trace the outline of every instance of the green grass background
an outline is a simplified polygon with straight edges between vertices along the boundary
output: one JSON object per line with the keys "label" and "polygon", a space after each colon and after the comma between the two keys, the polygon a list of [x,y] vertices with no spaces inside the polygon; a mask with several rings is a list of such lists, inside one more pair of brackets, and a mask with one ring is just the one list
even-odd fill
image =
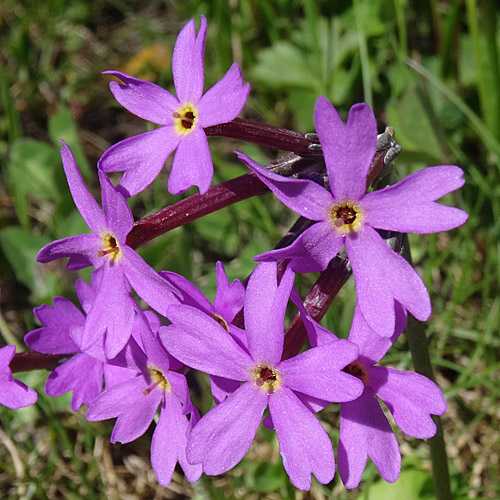
{"label": "green grass background", "polygon": [[[116,104],[101,71],[115,68],[172,89],[170,58],[176,35],[188,19],[207,15],[206,89],[220,78],[235,60],[253,89],[242,116],[304,132],[314,131],[313,106],[318,95],[326,95],[345,117],[351,104],[364,100],[374,107],[380,130],[391,124],[403,149],[395,167],[400,178],[427,165],[458,164],[465,170],[466,187],[443,200],[470,212],[468,224],[449,233],[411,238],[415,264],[430,291],[434,312],[426,328],[437,379],[450,405],[443,419],[454,499],[500,497],[500,379],[499,294],[500,168],[500,57],[499,11],[495,0],[358,0],[352,1],[265,0],[161,1],[89,0],[4,0],[0,5],[0,329],[4,343],[15,343],[21,351],[23,334],[37,326],[30,310],[60,294],[75,299],[73,285],[77,276],[65,271],[63,261],[41,266],[33,260],[39,248],[50,241],[86,230],[69,194],[59,158],[60,137],[69,143],[90,186],[98,188],[94,166],[105,149],[116,142],[151,127]],[[403,471],[396,485],[382,483],[374,466],[369,464],[359,489],[347,492],[337,477],[328,487],[313,481],[311,492],[301,493],[291,487],[282,466],[274,433],[262,429],[246,458],[233,470],[218,478],[205,478],[193,487],[177,472],[168,490],[157,485],[149,463],[149,433],[130,445],[111,445],[108,441],[113,422],[86,423],[84,409],[75,414],[69,411],[69,395],[54,399],[44,396],[45,371],[19,375],[40,392],[38,405],[15,412],[0,407],[0,495],[4,498],[191,498],[346,499],[433,499],[427,444],[398,434],[403,456]],[[215,259],[223,260],[231,278],[244,279],[254,267],[252,256],[274,246],[294,220],[294,215],[268,195],[251,199],[166,234],[140,251],[154,268],[172,270],[187,276],[212,298],[215,291]],[[223,139],[210,139],[217,182],[245,173],[244,166],[237,163],[231,150],[238,149],[265,163],[279,153]],[[149,189],[131,201],[137,219],[179,199],[167,194],[165,171]],[[349,281],[323,322],[340,336],[348,334],[354,302],[354,286]],[[401,369],[412,369],[406,343],[402,338],[383,361]],[[338,435],[338,408],[333,405],[321,417],[334,442]],[[301,291],[312,284],[314,276],[301,277]],[[205,412],[210,406],[209,397],[197,397]],[[77,275],[88,280],[87,269]],[[207,389],[207,380],[200,379],[201,388]]]}

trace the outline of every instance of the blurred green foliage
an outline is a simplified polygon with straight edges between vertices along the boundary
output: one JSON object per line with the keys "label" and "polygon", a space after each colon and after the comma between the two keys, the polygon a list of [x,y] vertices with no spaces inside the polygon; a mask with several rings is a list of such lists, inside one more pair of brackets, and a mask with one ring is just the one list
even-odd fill
{"label": "blurred green foliage", "polygon": [[[110,95],[103,69],[119,69],[153,81],[172,91],[170,56],[177,32],[189,18],[207,15],[206,89],[220,78],[235,60],[253,89],[242,116],[305,132],[314,130],[313,107],[318,94],[327,96],[345,116],[351,104],[364,100],[373,106],[381,130],[391,124],[403,149],[395,167],[400,177],[430,164],[458,164],[466,171],[466,186],[445,201],[471,213],[466,226],[446,234],[412,237],[414,260],[429,289],[435,313],[428,326],[431,351],[439,382],[448,397],[450,409],[444,419],[455,498],[494,498],[500,496],[498,415],[500,352],[499,245],[500,223],[500,72],[498,14],[495,0],[432,0],[425,2],[398,0],[315,1],[311,0],[186,0],[179,2],[125,0],[27,1],[4,0],[0,6],[0,269],[2,318],[0,329],[5,338],[18,337],[35,326],[29,309],[60,294],[74,299],[73,280],[60,262],[43,267],[33,261],[38,249],[50,240],[87,231],[67,188],[58,153],[61,138],[71,146],[87,181],[99,200],[94,166],[103,151],[115,142],[146,130],[147,125],[121,108]],[[0,490],[6,498],[97,498],[117,496],[172,498],[236,498],[295,498],[278,455],[274,433],[262,430],[250,456],[221,479],[201,483],[191,490],[179,476],[175,481],[178,497],[161,492],[148,474],[141,489],[138,475],[131,479],[133,467],[107,443],[110,424],[86,424],[82,413],[73,416],[62,406],[43,396],[39,404],[21,424],[17,414],[0,408],[3,430],[15,439],[21,471],[13,470],[11,453],[0,445]],[[225,261],[230,278],[244,279],[255,267],[251,257],[275,245],[293,222],[293,215],[269,195],[245,201],[167,234],[140,250],[153,268],[173,270],[187,276],[212,298],[215,292],[215,259]],[[405,453],[404,471],[395,486],[381,482],[372,464],[368,465],[362,489],[347,493],[336,478],[331,486],[315,485],[306,498],[364,499],[431,498],[426,447],[398,434]],[[265,163],[275,153],[221,139],[211,139],[217,182],[246,173],[230,151],[238,148]],[[323,324],[343,337],[349,332],[355,294],[350,281],[332,306]],[[179,199],[166,193],[166,173],[162,174],[147,191],[130,201],[137,219]],[[403,339],[387,355],[387,362],[403,370],[412,368]],[[123,452],[147,460],[148,446],[146,437]],[[324,417],[335,443],[338,412],[335,408]],[[70,478],[48,488],[54,472],[62,463]],[[305,276],[298,281],[303,296],[315,277]],[[116,462],[115,483],[101,472]],[[44,374],[35,374],[42,379],[36,387],[42,392]],[[89,270],[77,273],[88,280]],[[207,411],[210,400],[201,401]]]}

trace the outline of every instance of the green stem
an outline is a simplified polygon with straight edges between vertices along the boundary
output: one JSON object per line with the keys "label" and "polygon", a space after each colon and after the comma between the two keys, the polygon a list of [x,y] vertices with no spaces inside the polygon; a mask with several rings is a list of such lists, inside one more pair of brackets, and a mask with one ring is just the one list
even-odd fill
{"label": "green stem", "polygon": [[[436,500],[452,500],[452,496],[451,492],[447,456],[440,417],[432,415],[432,417],[436,425],[436,435],[428,440],[432,465],[432,473],[434,485],[434,491]],[[406,329],[406,333],[409,347],[415,371],[435,381],[428,346],[425,329],[425,324],[416,320],[411,314],[408,314],[408,323]],[[410,264],[412,263],[410,247],[407,236],[403,245],[403,255]]]}

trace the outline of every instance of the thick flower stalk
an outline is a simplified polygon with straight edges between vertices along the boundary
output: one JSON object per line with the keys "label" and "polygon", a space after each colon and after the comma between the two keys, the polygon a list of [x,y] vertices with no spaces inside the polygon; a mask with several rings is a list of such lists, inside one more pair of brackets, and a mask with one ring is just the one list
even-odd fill
{"label": "thick flower stalk", "polygon": [[124,83],[110,82],[110,88],[117,101],[132,113],[161,126],[156,129],[124,140],[114,145],[103,154],[98,166],[105,172],[124,171],[118,188],[129,197],[145,189],[156,177],[172,152],[177,149],[168,182],[168,191],[173,194],[180,194],[195,184],[204,194],[212,184],[213,166],[204,128],[231,121],[237,116],[245,104],[250,88],[249,84],[243,84],[241,70],[235,62],[223,78],[204,94],[204,54],[207,24],[205,17],[201,15],[201,25],[197,36],[193,19],[180,32],[175,45],[172,58],[173,79],[177,97],[155,84],[141,80],[117,71],[104,72],[119,79]]}
{"label": "thick flower stalk", "polygon": [[293,484],[300,489],[310,489],[312,473],[323,484],[330,482],[334,475],[334,456],[331,442],[324,428],[299,398],[299,394],[331,401],[349,401],[361,396],[363,384],[352,375],[342,372],[343,368],[356,359],[358,353],[355,345],[347,341],[338,341],[310,350],[282,362],[284,317],[295,274],[287,268],[278,286],[276,263],[261,263],[251,275],[246,292],[244,314],[247,349],[242,348],[216,320],[197,309],[186,305],[171,306],[167,312],[175,328],[160,328],[161,340],[172,355],[187,365],[210,374],[241,382],[241,386],[226,399],[204,416],[193,429],[187,447],[188,462],[202,465],[204,472],[209,475],[220,474],[235,466],[248,451],[266,408],[268,407],[276,430],[284,466]]}
{"label": "thick flower stalk", "polygon": [[431,312],[430,298],[422,280],[407,261],[388,247],[375,229],[381,229],[402,232],[430,233],[452,229],[464,223],[468,216],[463,210],[438,204],[436,200],[464,185],[463,172],[458,166],[446,165],[426,168],[387,188],[365,194],[367,172],[376,149],[377,132],[375,118],[369,106],[363,103],[354,105],[350,111],[348,121],[344,124],[334,107],[325,97],[318,97],[315,109],[315,125],[323,151],[331,191],[310,180],[285,178],[269,171],[244,154],[237,154],[275,194],[288,207],[315,223],[298,237],[291,245],[259,255],[255,260],[266,261],[281,259],[291,259],[289,264],[295,272],[323,271],[344,244],[352,267],[356,284],[357,298],[361,311],[370,327],[380,335],[387,337],[393,336],[395,324],[395,301],[399,302],[419,320],[426,320]]}
{"label": "thick flower stalk", "polygon": [[130,295],[130,286],[151,307],[164,315],[168,305],[179,301],[175,294],[180,293],[147,264],[135,251],[126,245],[126,238],[133,226],[134,220],[125,197],[114,188],[111,182],[103,172],[98,172],[102,193],[102,211],[85,184],[70,148],[63,142],[61,153],[64,169],[75,204],[92,233],[73,236],[52,242],[41,249],[37,256],[37,262],[46,263],[58,258],[69,257],[67,268],[74,270],[92,265],[96,268],[104,268],[98,281],[96,298],[88,312],[81,339],[80,348],[85,351],[105,335],[105,353],[107,358],[113,358],[122,350],[131,334],[136,305]]}

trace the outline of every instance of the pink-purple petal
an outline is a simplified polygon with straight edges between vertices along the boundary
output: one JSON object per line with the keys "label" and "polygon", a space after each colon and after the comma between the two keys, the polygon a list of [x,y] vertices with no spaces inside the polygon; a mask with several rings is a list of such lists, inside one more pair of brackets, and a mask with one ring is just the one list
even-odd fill
{"label": "pink-purple petal", "polygon": [[51,373],[47,379],[45,387],[46,393],[50,396],[55,397],[72,390],[73,392],[71,404],[72,411],[78,411],[83,403],[89,407],[99,395],[102,389],[103,381],[103,363],[85,354],[77,354],[64,363],[59,366]]}
{"label": "pink-purple petal", "polygon": [[214,312],[214,307],[201,291],[187,279],[181,275],[170,271],[159,271],[159,275],[167,280],[170,284],[181,292],[182,296],[181,302],[186,305],[189,305],[197,308],[210,315]]}
{"label": "pink-purple petal", "polygon": [[63,146],[61,150],[61,156],[65,173],[68,183],[75,205],[90,229],[96,234],[105,227],[105,220],[102,212],[96,201],[88,189],[84,181],[72,152],[68,145],[62,140]]}
{"label": "pink-purple petal", "polygon": [[190,133],[180,139],[178,147],[174,157],[172,168],[168,181],[168,189],[170,193],[176,195],[182,193],[193,186],[198,186],[201,195],[207,192],[211,184],[213,175],[213,165],[206,135],[201,127],[195,127]]}
{"label": "pink-purple petal", "polygon": [[435,435],[436,427],[430,415],[442,415],[447,409],[446,401],[439,387],[433,382],[422,375],[412,372],[406,372],[384,367],[375,367],[370,367],[370,385],[391,411],[397,424],[403,432],[415,438],[426,439]]}
{"label": "pink-purple petal", "polygon": [[384,241],[373,228],[366,226],[353,237],[347,237],[345,242],[347,252],[352,266],[356,284],[358,303],[365,320],[372,329],[378,334],[385,337],[391,337],[395,330],[395,300],[399,302],[417,318],[422,321],[427,320],[431,312],[430,298],[423,282],[411,265],[401,256],[388,247]]}
{"label": "pink-purple petal", "polygon": [[316,348],[312,348],[292,358],[282,361],[277,368],[283,375],[284,384],[289,388],[316,398],[332,402],[339,402],[350,401],[360,396],[364,388],[363,383],[358,379],[340,370],[358,358],[358,348],[355,344],[345,340],[337,340]]}
{"label": "pink-purple petal", "polygon": [[120,171],[124,172],[119,184],[120,190],[127,196],[132,196],[144,190],[157,176],[163,167],[167,159],[178,145],[180,140],[172,125],[163,127],[126,139],[115,144],[105,152],[99,161],[99,166],[105,173]]}
{"label": "pink-purple petal", "polygon": [[347,199],[354,201],[360,200],[366,189],[366,177],[374,154],[376,150],[377,130],[375,118],[371,109],[366,103],[358,103],[351,107],[346,126],[333,106],[325,97],[319,97],[316,102],[314,117],[317,132],[322,148],[328,173],[331,188],[334,198],[339,201]]}
{"label": "pink-purple petal", "polygon": [[182,414],[182,409],[180,403],[175,396],[169,395],[165,395],[163,402],[160,417],[153,434],[151,445],[151,462],[153,470],[160,485],[167,487],[170,482],[178,460],[191,482],[199,478],[202,471],[200,465],[192,465],[188,463],[185,457],[185,450],[187,442],[186,435],[188,431],[189,423],[186,416]]}
{"label": "pink-purple petal", "polygon": [[37,399],[37,393],[32,389],[28,387],[23,383],[14,379],[9,365],[15,354],[16,349],[14,345],[8,345],[0,348],[0,404],[12,409],[17,409],[34,404]]}
{"label": "pink-purple petal", "polygon": [[252,443],[264,411],[267,406],[269,396],[252,383],[246,383],[229,396],[226,400],[212,409],[196,424],[191,433],[186,452],[188,462],[194,464],[201,464],[206,475],[216,475],[224,473],[240,462]]}
{"label": "pink-purple petal", "polygon": [[175,288],[166,280],[157,273],[153,268],[149,266],[139,254],[126,245],[120,248],[124,255],[121,264],[124,273],[128,281],[137,294],[151,307],[164,316],[167,309],[170,305],[179,303],[179,291]]}
{"label": "pink-purple petal", "polygon": [[428,233],[450,230],[463,224],[468,219],[468,214],[460,209],[439,204],[434,201],[446,194],[460,188],[464,183],[463,172],[459,167],[443,165],[424,169],[411,175],[394,185],[381,190],[368,193],[363,199],[363,205],[367,216],[366,223],[377,228],[405,232]]}
{"label": "pink-purple petal", "polygon": [[95,300],[87,316],[83,333],[81,350],[84,351],[100,340],[106,331],[105,353],[108,358],[112,359],[122,350],[130,337],[132,329],[134,316],[134,303],[130,295],[128,285],[125,280],[121,267],[117,265],[106,265],[101,283]]}
{"label": "pink-purple petal", "polygon": [[345,487],[350,489],[358,486],[366,465],[367,457],[372,459],[384,480],[391,483],[397,480],[400,472],[401,458],[397,441],[387,420],[375,396],[368,390],[356,401],[341,404],[339,445],[337,454],[338,470]]}
{"label": "pink-purple petal", "polygon": [[231,121],[238,115],[243,108],[247,99],[251,87],[248,83],[243,86],[243,78],[239,65],[234,62],[230,68],[221,80],[220,80],[203,95],[198,104],[199,120],[198,124],[204,128]]}
{"label": "pink-purple petal", "polygon": [[106,229],[112,232],[119,244],[124,244],[126,240],[127,235],[133,227],[134,219],[131,211],[125,198],[113,185],[105,173],[100,169],[98,173],[101,187],[102,205],[106,220]]}
{"label": "pink-purple petal", "polygon": [[85,317],[81,311],[70,301],[63,297],[53,297],[53,307],[45,304],[34,309],[34,314],[43,326],[26,334],[23,341],[32,349],[36,351],[48,354],[64,354],[77,352],[78,348],[72,340],[69,333],[76,326],[83,326],[85,322]]}
{"label": "pink-purple petal", "polygon": [[173,123],[172,114],[179,106],[179,102],[171,93],[160,87],[150,82],[139,79],[118,71],[106,71],[102,73],[113,76],[124,82],[123,83],[112,81],[109,84],[110,89],[117,101],[130,112],[139,117],[154,123],[162,125]]}
{"label": "pink-purple petal", "polygon": [[392,337],[383,337],[377,334],[366,322],[358,304],[356,304],[352,323],[348,339],[358,345],[360,358],[372,365],[380,361],[402,332],[406,326],[407,318],[405,309],[397,302],[395,302],[395,331]]}
{"label": "pink-purple petal", "polygon": [[146,396],[142,393],[147,387],[147,383],[143,376],[138,376],[123,383],[116,385],[102,393],[91,405],[86,414],[87,421],[98,421],[116,417],[117,419],[111,437],[111,442],[128,443],[138,438],[147,430],[155,415],[163,396],[161,390],[154,390]]}
{"label": "pink-purple petal", "polygon": [[167,312],[167,316],[176,328],[160,327],[160,338],[169,353],[186,365],[210,374],[241,381],[247,380],[253,362],[249,355],[240,347],[236,343],[224,328],[213,319],[197,309],[189,306],[181,305],[170,307]]}
{"label": "pink-purple petal", "polygon": [[282,355],[284,334],[284,321],[285,313],[295,274],[288,268],[283,275],[279,286],[277,282],[277,266],[275,262],[269,263],[260,263],[253,272],[248,282],[245,301],[244,315],[248,349],[254,361],[258,363],[264,362],[275,366],[280,360]]}
{"label": "pink-purple petal", "polygon": [[200,27],[197,37],[196,35],[194,19],[188,22],[181,31],[178,36],[174,48],[172,59],[172,68],[173,78],[177,96],[181,103],[188,102],[195,104],[198,102],[203,92],[204,82],[204,65],[203,63],[207,25],[206,19],[202,14]]}
{"label": "pink-purple petal", "polygon": [[52,242],[43,247],[38,253],[36,258],[37,262],[47,263],[60,258],[70,257],[70,262],[68,262],[68,268],[73,256],[83,256],[88,260],[88,264],[92,263],[97,268],[101,262],[96,253],[101,249],[100,238],[94,234],[86,234],[88,233],[65,238]]}
{"label": "pink-purple petal", "polygon": [[214,301],[214,308],[217,313],[223,317],[228,324],[232,322],[237,313],[243,308],[245,300],[245,286],[237,279],[230,284],[225,271],[224,266],[221,261],[217,261],[216,266],[216,273],[217,289]]}
{"label": "pink-purple petal", "polygon": [[323,221],[327,219],[328,215],[328,208],[333,205],[334,201],[331,194],[327,189],[312,181],[307,179],[295,179],[279,175],[273,172],[256,162],[246,155],[236,151],[238,158],[246,164],[257,176],[261,181],[269,187],[280,201],[294,211],[308,219],[318,221]]}
{"label": "pink-purple petal", "polygon": [[269,406],[272,419],[277,435],[284,467],[292,483],[298,488],[304,490],[310,490],[312,473],[320,483],[327,484],[332,480],[335,472],[335,464],[332,444],[324,428],[309,409],[305,407],[294,393],[290,390],[284,388],[269,397]]}
{"label": "pink-purple petal", "polygon": [[289,265],[291,269],[298,273],[313,272],[325,270],[330,262],[340,250],[344,242],[342,236],[332,229],[329,222],[318,222],[307,229],[288,247],[270,251],[256,256],[253,260],[268,261],[280,259],[291,259]]}
{"label": "pink-purple petal", "polygon": [[218,404],[225,400],[228,396],[230,394],[240,387],[240,383],[236,380],[232,380],[212,375],[210,378],[210,384],[212,395],[217,405]]}

